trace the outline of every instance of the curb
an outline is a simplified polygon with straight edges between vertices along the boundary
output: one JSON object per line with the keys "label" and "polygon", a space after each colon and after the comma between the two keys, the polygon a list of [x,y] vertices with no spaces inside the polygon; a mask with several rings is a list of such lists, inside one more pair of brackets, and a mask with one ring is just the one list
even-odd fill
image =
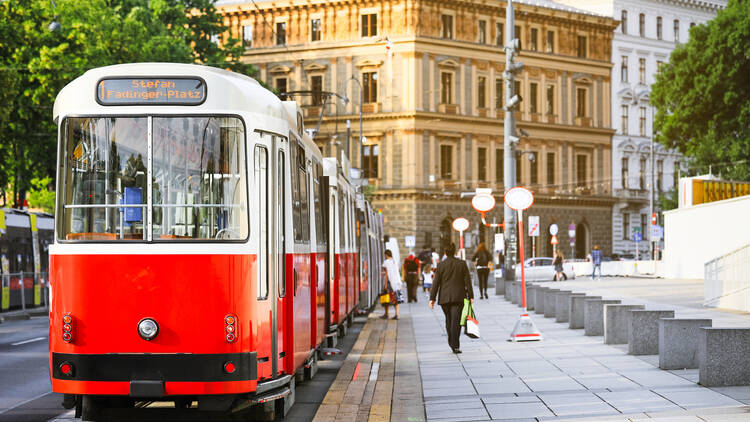
{"label": "curb", "polygon": [[47,308],[37,308],[32,310],[22,311],[14,311],[0,314],[0,323],[8,321],[12,321],[29,320],[32,316],[35,317],[48,316],[49,312]]}

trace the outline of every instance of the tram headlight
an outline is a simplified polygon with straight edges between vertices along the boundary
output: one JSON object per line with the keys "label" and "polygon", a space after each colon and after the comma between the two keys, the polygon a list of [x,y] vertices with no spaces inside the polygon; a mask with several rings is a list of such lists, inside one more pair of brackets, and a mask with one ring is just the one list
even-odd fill
{"label": "tram headlight", "polygon": [[154,319],[150,318],[143,318],[138,324],[138,332],[141,337],[145,340],[149,341],[154,339],[157,335],[159,331],[159,325]]}

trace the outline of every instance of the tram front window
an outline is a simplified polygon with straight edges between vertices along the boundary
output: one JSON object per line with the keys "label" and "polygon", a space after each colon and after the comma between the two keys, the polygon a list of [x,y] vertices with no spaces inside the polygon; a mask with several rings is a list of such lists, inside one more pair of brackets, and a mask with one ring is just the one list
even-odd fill
{"label": "tram front window", "polygon": [[[244,126],[240,119],[231,117],[87,117],[83,118],[67,118],[63,123],[60,191],[62,196],[59,233],[61,240],[78,241],[116,241],[243,240],[248,236],[244,141]],[[149,119],[153,137],[149,140]],[[149,141],[153,150],[149,157]]]}

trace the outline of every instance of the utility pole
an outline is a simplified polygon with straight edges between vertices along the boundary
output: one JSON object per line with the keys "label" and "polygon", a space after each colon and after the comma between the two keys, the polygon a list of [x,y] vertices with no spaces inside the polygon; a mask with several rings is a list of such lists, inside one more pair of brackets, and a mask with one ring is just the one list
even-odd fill
{"label": "utility pole", "polygon": [[[650,259],[655,260],[654,251],[653,226],[654,206],[655,182],[655,173],[654,134],[654,107],[651,105],[652,122],[651,147],[651,183],[649,197],[649,220],[651,220],[651,226],[648,235],[649,243]],[[644,226],[643,231],[647,230]]]}
{"label": "utility pole", "polygon": [[[514,14],[512,0],[508,0],[506,12],[506,44],[504,48],[506,56],[506,66],[503,75],[505,82],[505,109],[504,132],[504,186],[505,192],[516,186],[516,145],[519,139],[516,133],[516,127],[514,113],[522,99],[515,92],[515,75],[521,71],[523,64],[519,62],[514,62],[514,58],[519,52],[520,41],[514,37]],[[505,261],[504,266],[504,274],[505,280],[515,281],[516,239],[516,212],[504,204]]]}

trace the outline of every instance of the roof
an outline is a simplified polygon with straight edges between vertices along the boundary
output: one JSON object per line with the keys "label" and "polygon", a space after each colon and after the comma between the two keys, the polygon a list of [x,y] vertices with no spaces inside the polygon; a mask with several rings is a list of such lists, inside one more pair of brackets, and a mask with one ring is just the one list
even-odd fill
{"label": "roof", "polygon": [[539,7],[549,9],[562,11],[581,14],[593,16],[608,17],[608,16],[598,14],[587,10],[574,7],[553,1],[549,0],[514,0],[514,3],[522,4],[526,5]]}

